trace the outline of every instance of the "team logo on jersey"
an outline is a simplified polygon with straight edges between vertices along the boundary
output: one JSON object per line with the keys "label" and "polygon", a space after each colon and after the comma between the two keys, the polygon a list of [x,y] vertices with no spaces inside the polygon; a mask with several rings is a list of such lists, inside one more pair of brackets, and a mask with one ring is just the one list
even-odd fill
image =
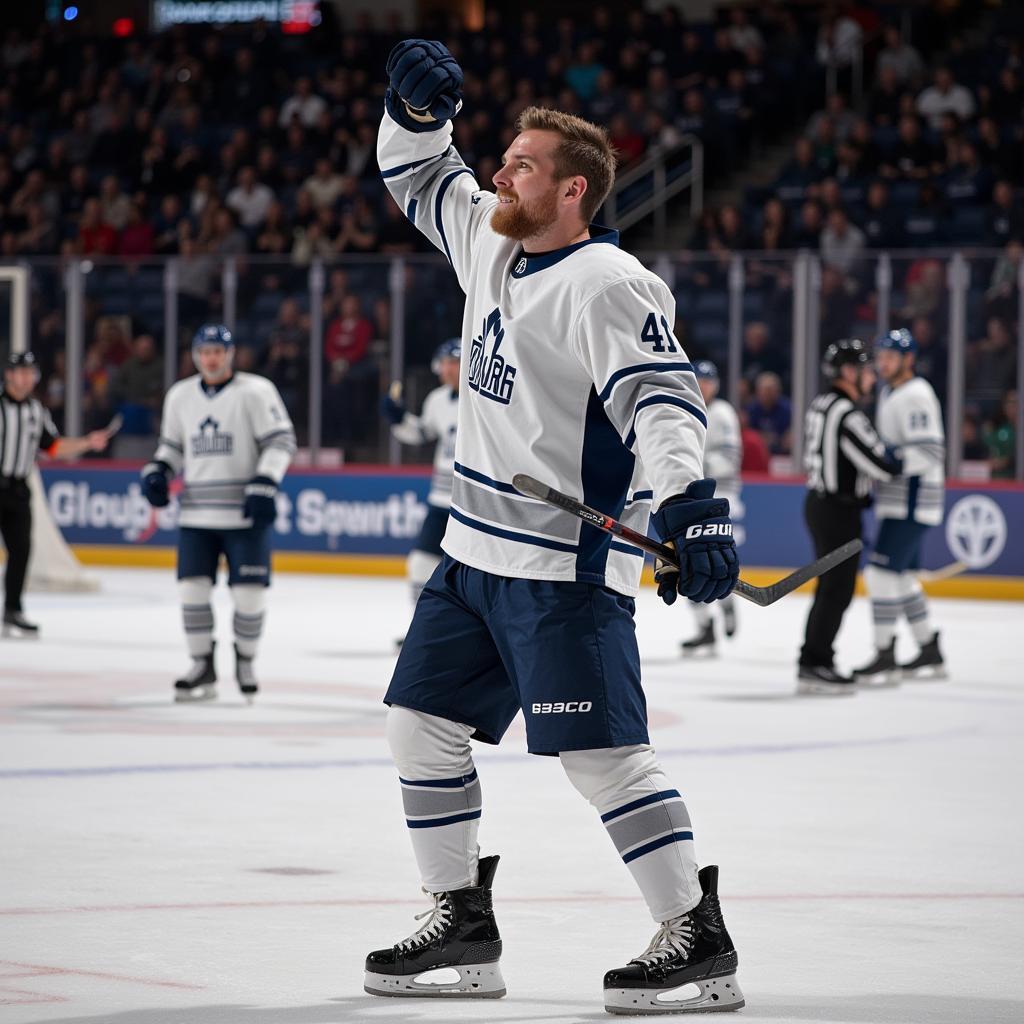
{"label": "team logo on jersey", "polygon": [[527,267],[527,259],[523,256],[516,264],[514,272],[518,274],[524,273]]}
{"label": "team logo on jersey", "polygon": [[219,423],[211,416],[207,416],[199,425],[199,431],[191,437],[191,450],[193,456],[220,455],[231,455],[233,450],[233,434],[219,430]]}
{"label": "team logo on jersey", "polygon": [[487,398],[505,405],[510,403],[517,370],[506,362],[505,358],[498,352],[504,338],[504,329],[501,325],[500,309],[496,308],[484,319],[481,334],[474,338],[471,345],[468,382],[470,389]]}

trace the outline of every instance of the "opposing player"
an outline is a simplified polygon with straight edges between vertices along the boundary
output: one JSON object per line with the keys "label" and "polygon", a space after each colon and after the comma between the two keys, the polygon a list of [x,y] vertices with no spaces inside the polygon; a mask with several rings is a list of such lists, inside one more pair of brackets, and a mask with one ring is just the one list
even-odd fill
{"label": "opposing player", "polygon": [[[742,461],[742,447],[739,418],[729,402],[717,397],[720,385],[720,379],[716,365],[710,360],[701,360],[694,364],[694,370],[707,410],[707,436],[704,450],[703,469],[705,476],[716,480],[715,494],[729,499],[731,516],[739,531],[739,520],[742,516],[740,465]],[[703,603],[691,602],[699,632],[695,637],[682,643],[683,653],[687,655],[714,655],[716,648],[715,628],[710,606]],[[730,595],[720,601],[725,636],[731,638],[737,630],[736,599]]]}
{"label": "opposing player", "polygon": [[168,505],[170,480],[181,471],[185,480],[180,504],[177,572],[186,639],[193,665],[175,684],[175,701],[183,702],[215,698],[214,619],[210,597],[221,555],[225,555],[232,598],[237,681],[241,694],[250,701],[259,692],[253,665],[264,623],[266,590],[270,582],[270,530],[276,516],[275,495],[296,448],[295,433],[279,393],[269,379],[233,370],[234,340],[228,328],[211,323],[200,328],[192,341],[193,360],[200,373],[175,383],[165,398],[160,439],[153,460],[142,469],[143,492],[154,508]]}
{"label": "opposing player", "polygon": [[428,511],[407,562],[407,572],[415,605],[425,584],[442,558],[441,542],[447,525],[451,500],[458,412],[458,398],[461,352],[461,338],[452,338],[439,345],[430,364],[442,383],[425,397],[420,416],[412,415],[401,400],[401,383],[396,381],[381,402],[382,413],[392,423],[391,434],[403,444],[421,445],[436,441],[433,470],[427,501]]}
{"label": "opposing player", "polygon": [[[679,595],[709,601],[727,596],[739,572],[727,505],[701,473],[707,414],[690,365],[671,332],[675,302],[665,284],[617,246],[617,233],[588,225],[613,184],[615,158],[604,131],[572,115],[527,108],[493,179],[498,194],[481,189],[453,147],[450,120],[461,107],[462,70],[440,43],[411,40],[394,47],[387,64],[390,82],[377,148],[383,178],[403,210],[450,261],[466,296],[453,497],[442,562],[423,590],[387,694],[387,730],[422,882],[435,903],[421,928],[407,939],[367,956],[365,988],[376,995],[496,997],[506,992],[500,969],[501,942],[490,898],[498,857],[479,857],[480,789],[469,740],[497,743],[522,708],[531,753],[557,755],[575,788],[595,807],[660,927],[644,953],[605,977],[605,1007],[614,1012],[739,1008],[743,1001],[735,980],[737,956],[721,918],[715,866],[697,870],[689,813],[660,766],[649,741],[633,616],[642,563],[640,553],[600,530],[517,493],[510,482],[517,471],[533,475],[642,530],[653,499],[660,536],[675,545],[682,566],[662,569],[660,590],[669,604]],[[429,985],[418,977],[439,967],[454,969],[459,980]]]}
{"label": "opposing player", "polygon": [[[943,678],[946,670],[939,646],[939,635],[931,623],[924,592],[914,570],[918,568],[921,544],[928,529],[941,523],[943,517],[945,440],[941,409],[935,391],[925,379],[915,374],[916,343],[908,330],[894,330],[875,340],[876,366],[884,385],[878,399],[876,426],[881,440],[902,458],[902,475],[877,484],[876,514],[878,519],[878,534],[864,574],[871,601],[876,651],[874,659],[853,672],[859,683],[891,683],[926,675]],[[896,663],[895,636],[899,620],[905,617],[919,646],[919,655],[905,664]]]}

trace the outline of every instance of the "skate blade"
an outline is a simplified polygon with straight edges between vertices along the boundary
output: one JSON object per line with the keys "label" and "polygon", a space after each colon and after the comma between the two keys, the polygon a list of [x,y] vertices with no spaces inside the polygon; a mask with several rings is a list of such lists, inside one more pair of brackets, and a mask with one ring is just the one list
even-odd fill
{"label": "skate blade", "polygon": [[39,638],[39,630],[24,630],[19,627],[10,625],[4,625],[0,630],[0,636],[9,639],[34,640]]}
{"label": "skate blade", "polygon": [[175,690],[174,702],[179,703],[199,703],[215,699],[217,695],[216,691],[214,687],[198,687],[193,690]]}
{"label": "skate blade", "polygon": [[644,989],[606,989],[604,993],[606,1012],[617,1015],[644,1015],[693,1012],[736,1011],[746,1004],[734,974],[689,983],[672,990]]}
{"label": "skate blade", "polygon": [[916,682],[946,681],[949,678],[947,670],[944,666],[929,666],[915,670],[910,670],[904,669],[902,673],[902,677],[903,681]]}
{"label": "skate blade", "polygon": [[[366,971],[364,977],[364,991],[373,995],[395,997],[425,998],[496,999],[506,995],[506,987],[498,963],[475,965],[461,965],[424,971],[414,975],[383,975]],[[427,980],[433,975],[441,979],[433,982]],[[450,976],[457,975],[457,980]]]}
{"label": "skate blade", "polygon": [[710,660],[718,657],[718,653],[715,647],[690,648],[682,647],[682,657],[689,659],[701,659]]}
{"label": "skate blade", "polygon": [[855,676],[857,684],[861,687],[871,689],[882,689],[896,687],[901,681],[903,674],[901,670],[897,669],[868,676]]}
{"label": "skate blade", "polygon": [[857,684],[838,684],[821,681],[798,680],[797,695],[814,696],[840,696],[857,694]]}

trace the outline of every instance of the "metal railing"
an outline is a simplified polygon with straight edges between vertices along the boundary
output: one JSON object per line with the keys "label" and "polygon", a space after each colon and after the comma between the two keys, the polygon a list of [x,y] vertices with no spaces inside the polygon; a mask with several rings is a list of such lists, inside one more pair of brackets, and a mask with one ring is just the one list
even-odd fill
{"label": "metal railing", "polygon": [[[611,227],[622,231],[653,214],[655,245],[662,246],[667,244],[667,202],[685,189],[690,188],[690,215],[695,221],[703,210],[703,183],[704,149],[701,139],[691,134],[685,134],[671,147],[656,147],[648,157],[626,172],[618,175],[604,206],[604,220]],[[627,202],[627,193],[632,192],[640,197]],[[690,151],[689,165],[685,166],[682,157]],[[649,191],[643,185],[650,179]]]}

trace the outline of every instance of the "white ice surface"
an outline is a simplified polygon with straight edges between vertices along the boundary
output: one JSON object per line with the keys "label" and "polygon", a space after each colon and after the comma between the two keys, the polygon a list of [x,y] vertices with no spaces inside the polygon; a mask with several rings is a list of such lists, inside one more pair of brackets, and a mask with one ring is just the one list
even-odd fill
{"label": "white ice surface", "polygon": [[[574,793],[554,759],[527,756],[518,722],[499,748],[477,748],[484,795],[483,849],[503,855],[494,887],[509,995],[497,1003],[377,999],[362,992],[362,957],[414,931],[413,914],[424,908],[383,735],[383,693],[408,613],[406,587],[398,580],[279,576],[271,593],[268,628],[258,666],[264,689],[256,706],[246,708],[234,690],[226,591],[217,596],[222,698],[214,705],[174,706],[170,682],[186,663],[171,572],[108,570],[97,595],[30,595],[28,609],[43,625],[42,641],[0,641],[0,1022],[67,1024],[338,1024],[342,1022],[603,1021],[601,974],[642,951],[654,927],[593,811]],[[949,601],[933,603],[953,679],[838,699],[794,697],[794,664],[807,605],[800,595],[765,610],[741,604],[741,632],[716,662],[682,662],[676,644],[694,628],[687,609],[667,609],[646,589],[637,606],[654,743],[692,812],[700,862],[720,864],[725,917],[738,948],[747,1022],[995,1022],[1024,1020],[1024,831],[1021,812],[1024,675],[1020,668],[1021,605]],[[840,663],[847,667],[869,654],[868,604],[856,601],[841,638]]]}

